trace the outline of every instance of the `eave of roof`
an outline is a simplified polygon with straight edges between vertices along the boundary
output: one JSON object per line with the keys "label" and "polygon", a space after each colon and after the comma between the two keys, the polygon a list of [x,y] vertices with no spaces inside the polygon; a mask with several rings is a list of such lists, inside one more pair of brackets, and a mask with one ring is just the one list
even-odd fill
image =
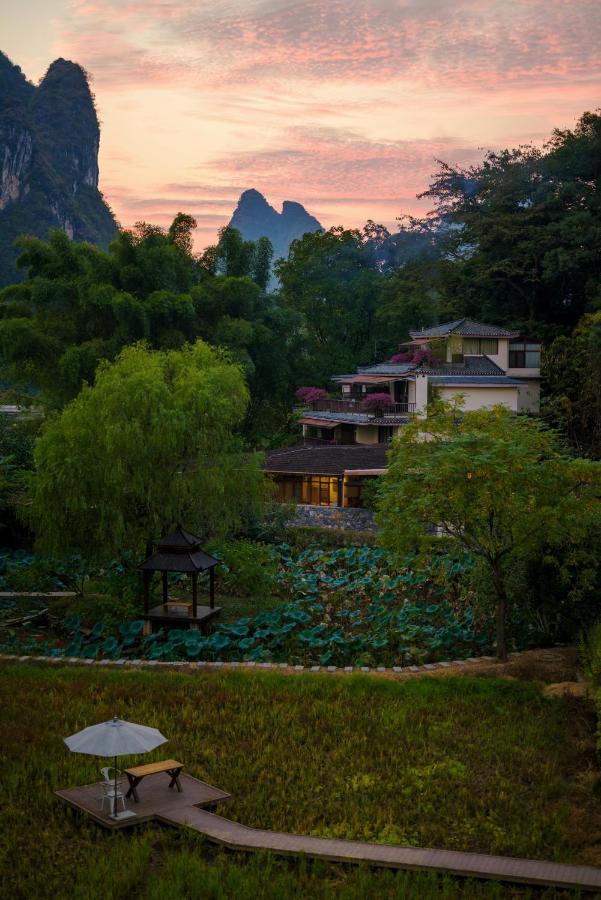
{"label": "eave of roof", "polygon": [[524,381],[504,376],[461,376],[443,375],[441,376],[430,376],[430,381],[435,384],[446,385],[465,385],[473,388],[484,387],[517,387],[524,384]]}
{"label": "eave of roof", "polygon": [[264,466],[266,471],[276,474],[306,474],[342,476],[348,471],[383,469],[387,466],[388,443],[376,445],[337,445],[313,447],[295,447],[272,451],[267,454]]}
{"label": "eave of roof", "polygon": [[204,571],[217,565],[219,560],[200,550],[190,552],[175,552],[171,553],[159,551],[151,556],[138,567],[142,571],[191,573]]}
{"label": "eave of roof", "polygon": [[330,422],[342,424],[355,424],[353,425],[405,424],[409,419],[409,414],[376,416],[365,413],[329,412],[311,412],[310,418],[319,421],[309,423],[305,422],[301,418],[301,424],[320,424]]}
{"label": "eave of roof", "polygon": [[455,334],[467,337],[489,337],[508,338],[517,336],[520,332],[510,331],[502,327],[479,322],[466,318],[462,318],[433,327],[409,332],[410,336],[414,339],[418,339],[438,337],[444,337],[450,334]]}

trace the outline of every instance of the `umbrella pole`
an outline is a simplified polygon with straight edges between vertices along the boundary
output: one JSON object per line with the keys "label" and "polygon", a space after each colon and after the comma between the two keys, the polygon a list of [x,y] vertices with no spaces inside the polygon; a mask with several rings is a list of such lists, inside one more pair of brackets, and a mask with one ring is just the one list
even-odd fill
{"label": "umbrella pole", "polygon": [[114,760],[114,804],[113,815],[115,819],[117,816],[117,758],[115,755]]}

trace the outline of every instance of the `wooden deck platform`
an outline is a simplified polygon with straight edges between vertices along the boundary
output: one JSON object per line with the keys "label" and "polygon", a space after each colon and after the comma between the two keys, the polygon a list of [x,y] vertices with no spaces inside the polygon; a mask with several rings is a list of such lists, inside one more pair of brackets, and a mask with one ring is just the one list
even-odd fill
{"label": "wooden deck platform", "polygon": [[163,603],[149,609],[148,613],[141,616],[148,627],[148,632],[156,626],[157,628],[162,627],[184,629],[198,629],[203,630],[206,625],[213,619],[221,614],[221,607],[212,607],[204,605],[197,605],[197,616],[178,614],[166,611]]}
{"label": "wooden deck platform", "polygon": [[[179,811],[211,806],[229,800],[231,795],[184,773],[179,776],[182,793],[169,788],[169,779],[163,772],[145,777],[138,789],[140,803],[126,799],[126,809],[136,814],[134,818],[112,819],[105,803],[104,812],[99,808],[103,790],[102,782],[56,791],[56,795],[72,807],[88,815],[100,824],[112,830],[117,830],[157,819],[170,821],[169,816],[176,815]],[[123,789],[127,789],[126,781]],[[123,809],[119,803],[119,810]]]}
{"label": "wooden deck platform", "polygon": [[252,828],[212,813],[203,808],[228,800],[230,795],[189,775],[181,775],[183,794],[169,790],[165,777],[154,775],[145,779],[140,790],[141,803],[127,806],[136,813],[136,817],[115,821],[99,810],[99,798],[102,792],[101,783],[57,792],[59,797],[73,807],[89,815],[105,827],[113,829],[127,827],[154,819],[170,825],[191,827],[215,843],[236,851],[270,851],[278,855],[299,855],[331,861],[415,871],[436,871],[457,876],[590,891],[601,894],[601,868],[438,849],[418,848],[297,835]]}

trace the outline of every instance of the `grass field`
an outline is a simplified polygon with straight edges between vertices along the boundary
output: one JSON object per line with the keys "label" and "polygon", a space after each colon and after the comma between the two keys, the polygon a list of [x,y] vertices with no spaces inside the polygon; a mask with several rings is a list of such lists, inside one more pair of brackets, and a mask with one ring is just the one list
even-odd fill
{"label": "grass field", "polygon": [[100,761],[67,752],[62,737],[113,715],[157,726],[170,738],[167,753],[186,762],[189,772],[232,793],[233,799],[221,812],[246,824],[300,833],[526,856],[560,861],[597,863],[601,858],[601,818],[591,792],[594,769],[594,728],[587,705],[572,698],[545,699],[537,685],[483,678],[425,678],[401,684],[368,677],[285,676],[268,673],[212,672],[194,676],[165,672],[114,672],[5,663],[0,669],[0,714],[2,770],[2,828],[0,877],[10,898],[151,898],[157,900],[188,898],[361,898],[560,897],[568,894],[425,876],[229,854],[212,848],[198,835],[152,825],[127,834],[108,834],[54,800],[52,790],[97,780]]}

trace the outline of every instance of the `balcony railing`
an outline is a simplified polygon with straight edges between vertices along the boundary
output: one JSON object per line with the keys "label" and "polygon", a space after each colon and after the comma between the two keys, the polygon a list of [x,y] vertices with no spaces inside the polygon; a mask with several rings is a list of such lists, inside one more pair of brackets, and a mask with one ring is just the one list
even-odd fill
{"label": "balcony railing", "polygon": [[341,413],[356,413],[367,414],[379,418],[390,415],[391,416],[407,415],[415,412],[415,404],[408,402],[399,402],[381,405],[376,407],[371,403],[364,400],[330,399],[321,399],[312,402],[309,407],[314,411]]}

